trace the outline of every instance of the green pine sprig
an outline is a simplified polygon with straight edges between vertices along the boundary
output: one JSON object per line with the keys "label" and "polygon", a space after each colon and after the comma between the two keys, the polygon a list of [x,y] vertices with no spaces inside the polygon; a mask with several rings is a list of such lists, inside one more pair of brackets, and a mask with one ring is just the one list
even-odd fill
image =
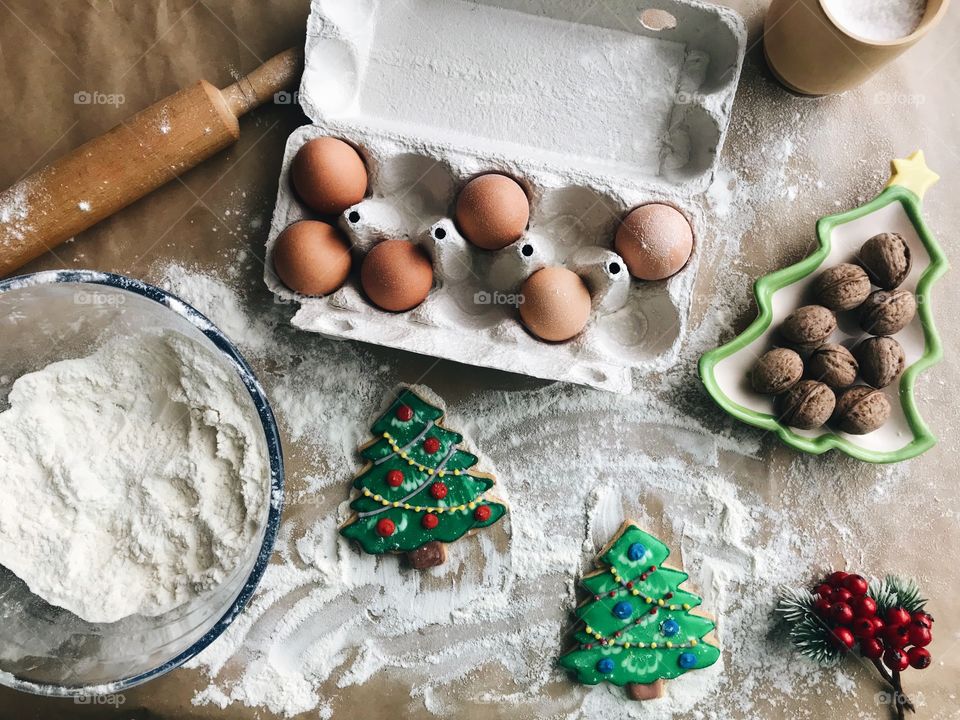
{"label": "green pine sprig", "polygon": [[805,589],[798,589],[787,586],[781,586],[778,595],[779,599],[777,610],[784,618],[788,624],[801,621],[810,615],[814,614],[813,606],[816,599],[815,595]]}
{"label": "green pine sprig", "polygon": [[826,667],[836,664],[842,658],[842,652],[832,641],[830,628],[816,613],[814,609],[815,596],[807,590],[782,586],[779,591],[779,599],[776,612],[782,616],[792,643],[804,655]]}
{"label": "green pine sprig", "polygon": [[883,580],[875,579],[870,581],[868,594],[877,602],[878,613],[884,614],[892,608],[902,608],[912,613],[924,610],[927,602],[926,598],[921,597],[919,587],[915,580],[891,575],[887,575]]}

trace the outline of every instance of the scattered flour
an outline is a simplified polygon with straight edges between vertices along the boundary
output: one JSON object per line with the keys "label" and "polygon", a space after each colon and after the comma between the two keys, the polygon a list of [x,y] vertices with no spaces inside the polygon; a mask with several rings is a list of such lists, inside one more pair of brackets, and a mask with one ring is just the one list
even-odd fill
{"label": "scattered flour", "polygon": [[851,694],[856,690],[856,680],[843,670],[838,668],[834,670],[834,676],[837,687],[845,694]]}
{"label": "scattered flour", "polygon": [[[455,715],[464,703],[505,705],[512,716],[572,718],[599,716],[665,718],[686,712],[710,719],[753,714],[771,685],[791,695],[816,691],[824,672],[795,658],[783,637],[772,640],[771,599],[778,582],[805,580],[827,551],[822,539],[803,537],[794,530],[796,519],[735,480],[738,465],[759,463],[757,434],[730,423],[717,434],[715,415],[705,427],[702,398],[697,413],[689,410],[691,400],[676,378],[624,398],[566,385],[515,391],[488,391],[451,407],[451,421],[498,463],[497,475],[512,497],[511,513],[499,527],[451,546],[449,565],[423,575],[403,571],[393,557],[379,560],[358,553],[339,538],[336,527],[346,517],[350,478],[358,466],[355,449],[366,437],[368,422],[396,381],[396,369],[379,363],[366,347],[301,335],[286,326],[282,310],[273,306],[248,318],[238,297],[218,280],[179,266],[165,268],[166,286],[206,312],[221,326],[237,328],[248,353],[256,358],[286,434],[313,457],[310,477],[290,481],[289,502],[275,558],[250,606],[216,643],[190,664],[208,674],[211,684],[193,699],[198,704],[240,703],[287,716],[329,712],[339,696],[386,677],[409,687],[408,703],[440,716]],[[627,705],[615,687],[584,688],[567,682],[554,663],[572,627],[569,613],[577,599],[575,581],[624,518],[634,518],[670,543],[708,607],[716,615],[724,659],[715,668],[670,682],[665,700]],[[692,340],[695,347],[716,342],[733,309],[717,306]],[[812,502],[825,471],[803,466],[789,475],[806,480],[789,486],[800,502]],[[733,194],[749,192],[736,182]],[[605,437],[601,450],[591,439]]]}
{"label": "scattered flour", "polygon": [[158,129],[161,134],[165,135],[169,134],[172,128],[170,122],[167,108],[164,107],[160,115]]}
{"label": "scattered flour", "polygon": [[825,7],[839,25],[844,29],[861,38],[874,41],[894,41],[912,34],[918,27],[923,18],[927,4],[926,0],[826,0]]}
{"label": "scattered flour", "polygon": [[[839,145],[835,119],[819,105],[786,98],[772,83],[743,85],[732,137],[751,138],[719,172],[704,200],[708,227],[700,229],[700,250],[707,259],[686,292],[695,292],[694,315],[677,366],[660,376],[645,377],[628,397],[497,374],[465,380],[460,366],[397,353],[302,333],[288,326],[290,308],[276,305],[255,279],[261,269],[249,261],[235,272],[253,280],[245,288],[179,265],[162,268],[166,286],[233,331],[266,384],[291,452],[304,462],[304,477],[288,477],[288,500],[273,562],[251,604],[221,638],[190,664],[210,679],[195,704],[242,704],[289,716],[327,717],[336,710],[360,707],[368,684],[393,690],[394,714],[452,717],[471,712],[509,718],[620,718],[722,720],[732,717],[822,718],[825,703],[844,697],[862,715],[876,716],[874,693],[855,676],[821,669],[795,655],[771,614],[777,584],[804,582],[848,558],[887,557],[889,539],[877,535],[874,520],[894,501],[898,512],[922,512],[924,495],[900,493],[904,468],[874,468],[835,455],[823,459],[797,455],[719,412],[694,379],[699,354],[727,339],[750,313],[752,280],[812,250],[814,220],[839,197],[845,207],[863,203],[882,185],[884,169],[862,166],[863,156],[892,157],[865,116],[861,144]],[[364,556],[342,541],[336,528],[347,512],[350,479],[359,466],[356,451],[384,397],[400,381],[428,384],[449,401],[450,422],[496,461],[498,481],[511,496],[511,512],[499,526],[450,546],[449,564],[422,575],[403,570],[395,559]],[[713,668],[669,682],[664,700],[628,704],[613,686],[582,687],[570,682],[555,665],[573,627],[570,611],[578,600],[577,580],[625,517],[634,519],[669,544],[717,621],[723,660]],[[835,149],[817,166],[805,152],[805,142]],[[740,249],[745,234],[771,239],[748,257]],[[813,516],[826,531],[812,535],[805,530]],[[914,558],[897,558],[906,570]]]}
{"label": "scattered flour", "polygon": [[23,240],[32,228],[29,221],[28,187],[22,184],[18,184],[0,194],[0,247],[9,242],[14,242]]}
{"label": "scattered flour", "polygon": [[160,615],[219,584],[245,555],[263,524],[268,472],[262,433],[237,381],[203,347],[177,333],[144,333],[135,338],[123,337],[109,341],[88,357],[58,362],[16,380],[9,395],[10,408],[0,415],[0,483],[5,501],[0,506],[0,563],[16,573],[38,596],[91,622],[113,622],[133,614]]}

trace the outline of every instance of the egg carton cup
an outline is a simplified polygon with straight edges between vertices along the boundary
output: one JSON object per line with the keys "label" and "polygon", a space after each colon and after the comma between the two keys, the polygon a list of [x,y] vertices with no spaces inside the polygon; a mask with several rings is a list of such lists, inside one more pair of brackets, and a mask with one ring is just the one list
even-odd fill
{"label": "egg carton cup", "polygon": [[[612,245],[620,221],[637,205],[665,201],[684,212],[697,232],[706,226],[692,199],[709,184],[724,137],[743,60],[746,32],[741,17],[723,7],[674,0],[610,4],[576,0],[539,1],[407,0],[401,4],[367,0],[314,0],[308,26],[306,65],[298,99],[313,123],[296,130],[288,140],[267,250],[266,283],[279,298],[300,305],[292,324],[308,331],[387,346],[475,365],[629,393],[634,372],[657,372],[674,363],[684,334],[700,255],[697,249],[684,271],[665,282],[633,280]],[[303,297],[287,289],[273,273],[270,259],[276,236],[295,221],[317,217],[294,195],[289,170],[297,151],[309,140],[330,135],[351,142],[363,156],[370,179],[368,197],[336,219],[355,249],[355,269],[344,288],[324,298]],[[518,242],[496,253],[477,249],[461,236],[452,215],[458,193],[471,178],[491,171],[510,175],[523,186],[532,204],[528,230]],[[581,275],[593,296],[593,312],[586,330],[568,343],[544,343],[527,332],[518,318],[519,287],[529,275],[548,265],[565,266]],[[434,288],[423,305],[401,315],[380,310],[363,297],[357,270],[364,254],[377,242],[397,237],[420,245],[434,261]]]}

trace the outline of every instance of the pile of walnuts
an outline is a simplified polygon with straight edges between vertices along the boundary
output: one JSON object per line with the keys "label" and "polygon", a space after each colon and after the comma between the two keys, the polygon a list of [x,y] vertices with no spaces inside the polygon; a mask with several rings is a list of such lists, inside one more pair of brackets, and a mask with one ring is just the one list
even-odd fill
{"label": "pile of walnuts", "polygon": [[[911,292],[899,288],[909,275],[912,265],[910,249],[903,237],[895,233],[883,233],[868,240],[859,251],[858,264],[844,263],[826,270],[815,280],[812,290],[816,303],[799,308],[785,319],[779,330],[783,345],[764,354],[755,364],[750,377],[754,391],[778,396],[778,411],[782,422],[798,429],[813,430],[832,422],[836,429],[849,434],[863,435],[881,428],[890,418],[892,410],[888,397],[882,390],[898,379],[905,369],[906,359],[903,347],[893,336],[909,325],[917,313],[917,300]],[[856,313],[859,327],[870,336],[851,348],[828,341],[838,327],[838,313]]]}

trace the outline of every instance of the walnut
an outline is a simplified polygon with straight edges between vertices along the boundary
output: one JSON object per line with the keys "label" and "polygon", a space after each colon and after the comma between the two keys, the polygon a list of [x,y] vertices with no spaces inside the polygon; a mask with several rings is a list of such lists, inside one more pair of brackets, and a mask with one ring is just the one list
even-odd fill
{"label": "walnut", "polygon": [[879,389],[886,387],[895,381],[904,372],[906,361],[904,350],[898,341],[889,337],[873,337],[865,340],[858,345],[854,351],[860,367],[860,372],[864,382],[873,387]]}
{"label": "walnut", "polygon": [[814,350],[825,342],[837,327],[836,315],[825,307],[817,305],[801,307],[786,318],[781,327],[781,334],[792,345],[801,350],[808,351]]}
{"label": "walnut", "polygon": [[781,421],[789,426],[800,429],[811,430],[819,428],[825,424],[834,412],[836,401],[834,393],[826,384],[811,380],[803,380],[781,397],[780,409]]}
{"label": "walnut", "polygon": [[872,238],[865,243],[860,250],[859,257],[860,262],[874,284],[884,290],[893,290],[903,283],[909,274],[912,266],[912,261],[910,249],[903,237],[896,233],[883,233]]}
{"label": "walnut", "polygon": [[835,421],[839,429],[843,432],[855,435],[864,435],[879,429],[889,420],[892,410],[890,403],[886,396],[882,391],[862,385],[850,388],[842,394],[836,404]]}
{"label": "walnut", "polygon": [[904,290],[894,290],[889,292],[885,291],[878,291],[872,294],[861,307],[861,328],[870,335],[887,336],[895,334],[910,324],[917,312],[917,300],[911,292]]}
{"label": "walnut", "polygon": [[858,362],[850,351],[846,347],[836,344],[824,344],[809,357],[807,364],[808,375],[812,379],[820,381],[835,389],[845,388],[853,384],[856,380],[859,368]]}
{"label": "walnut", "polygon": [[814,283],[813,288],[814,296],[819,304],[831,310],[838,311],[847,311],[859,307],[867,298],[871,291],[871,281],[864,269],[856,265],[845,263],[831,268],[820,275]]}
{"label": "walnut", "polygon": [[785,348],[776,348],[764,354],[756,363],[751,374],[751,379],[754,390],[758,393],[776,395],[787,391],[801,379],[804,369],[803,361],[795,351]]}

